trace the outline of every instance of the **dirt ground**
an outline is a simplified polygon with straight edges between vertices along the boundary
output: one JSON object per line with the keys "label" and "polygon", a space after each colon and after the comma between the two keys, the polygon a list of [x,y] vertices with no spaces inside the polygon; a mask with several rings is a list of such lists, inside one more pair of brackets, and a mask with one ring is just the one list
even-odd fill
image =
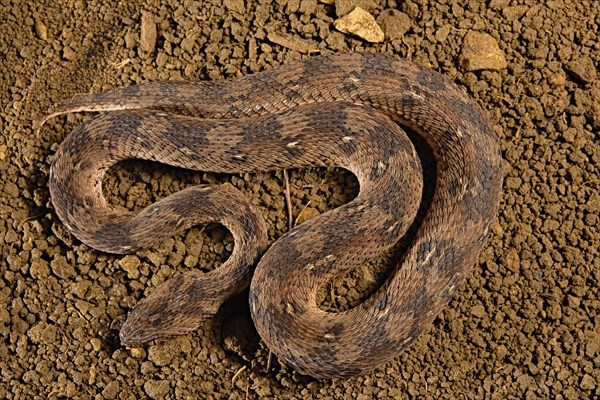
{"label": "dirt ground", "polygon": [[[313,0],[272,2],[261,0],[164,1],[160,0],[116,2],[4,0],[0,6],[0,247],[0,398],[166,398],[410,398],[579,399],[600,397],[599,205],[600,53],[600,3],[593,0],[499,0],[462,2],[454,0],[361,1],[362,6],[380,20],[394,8],[402,12],[402,26],[387,26],[388,37],[382,44],[369,44],[334,30],[335,7]],[[473,273],[445,311],[408,351],[372,373],[346,380],[318,380],[298,374],[274,360],[267,371],[268,351],[252,326],[245,293],[227,302],[217,316],[192,334],[152,347],[136,350],[121,347],[117,331],[128,310],[162,281],[187,268],[214,268],[226,258],[234,245],[228,232],[218,226],[198,227],[153,249],[122,257],[94,251],[69,235],[54,213],[47,187],[49,160],[57,146],[84,116],[61,117],[52,121],[36,136],[32,121],[57,101],[79,94],[157,80],[215,80],[252,73],[308,56],[278,44],[273,33],[302,40],[303,46],[322,53],[357,50],[394,53],[439,71],[465,86],[486,110],[500,136],[506,172],[501,208],[490,238]],[[246,193],[267,217],[271,241],[287,230],[283,173],[229,176],[179,171],[149,163],[129,162],[113,170],[104,185],[109,200],[135,210],[191,184],[229,181]],[[340,170],[289,171],[294,216],[318,214],[350,200],[357,190],[355,178]],[[385,262],[364,267],[322,289],[323,306],[341,309],[369,292],[385,274]],[[490,33],[506,58],[507,65],[493,70],[468,72],[458,65],[466,33],[473,31]],[[140,35],[143,11],[150,20],[150,30]],[[157,43],[152,42],[152,22],[156,23]]]}

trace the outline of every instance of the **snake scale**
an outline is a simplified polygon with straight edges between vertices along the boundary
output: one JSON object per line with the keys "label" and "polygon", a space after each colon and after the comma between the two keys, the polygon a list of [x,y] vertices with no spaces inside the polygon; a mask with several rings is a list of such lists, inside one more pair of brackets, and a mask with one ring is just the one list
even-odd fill
{"label": "snake scale", "polygon": [[[78,96],[57,106],[43,121],[60,114],[86,111],[103,112],[86,121],[62,141],[52,161],[49,184],[52,201],[59,219],[78,239],[94,248],[111,253],[129,253],[159,242],[196,224],[218,221],[231,231],[236,245],[228,261],[208,274],[192,270],[166,281],[132,309],[120,332],[121,342],[134,347],[159,339],[166,339],[194,330],[229,297],[250,285],[250,310],[255,326],[267,346],[286,364],[315,377],[344,377],[363,373],[389,361],[410,345],[441,311],[475,264],[498,208],[501,189],[501,157],[497,137],[481,108],[460,88],[442,75],[392,55],[351,53],[315,57],[259,73],[221,81],[147,83],[96,94]],[[102,177],[118,161],[130,158],[152,160],[183,168],[224,173],[240,173],[315,166],[338,166],[355,174],[361,187],[358,196],[347,204],[302,223],[267,247],[266,225],[257,209],[230,185],[192,187],[169,196],[136,213],[110,206],[102,194]],[[429,208],[408,248],[385,283],[363,303],[345,312],[325,312],[316,305],[316,291],[332,278],[362,264],[393,247],[411,225],[421,202],[423,183],[420,159],[401,125],[411,129],[426,141],[435,159],[435,183]]]}

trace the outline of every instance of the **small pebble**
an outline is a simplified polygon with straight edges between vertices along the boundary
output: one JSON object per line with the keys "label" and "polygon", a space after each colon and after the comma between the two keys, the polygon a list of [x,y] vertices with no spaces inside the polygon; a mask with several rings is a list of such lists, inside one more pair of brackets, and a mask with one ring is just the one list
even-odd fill
{"label": "small pebble", "polygon": [[565,85],[566,81],[566,75],[561,71],[562,72],[557,72],[552,75],[548,78],[548,82],[552,85],[556,87],[560,87]]}
{"label": "small pebble", "polygon": [[46,41],[48,38],[47,26],[40,20],[39,19],[35,21],[35,32],[39,39]]}
{"label": "small pebble", "polygon": [[464,39],[460,61],[461,68],[465,71],[492,70],[500,70],[507,68],[507,62],[503,53],[499,47],[497,41],[487,33],[472,31],[467,33]]}
{"label": "small pebble", "polygon": [[223,4],[228,10],[241,16],[242,14],[243,16],[246,11],[245,6],[243,0],[224,0]]}
{"label": "small pebble", "polygon": [[581,82],[585,84],[589,84],[595,81],[597,76],[597,72],[596,68],[592,59],[588,57],[581,57],[570,62],[566,65],[566,69],[576,80]]}
{"label": "small pebble", "polygon": [[130,351],[131,356],[138,359],[143,358],[146,356],[146,353],[144,349],[142,348],[131,348]]}
{"label": "small pebble", "polygon": [[141,23],[140,44],[140,48],[143,53],[151,53],[155,50],[157,37],[157,29],[156,24],[154,20],[154,16],[150,13],[144,12],[142,15]]}
{"label": "small pebble", "polygon": [[71,60],[75,59],[76,55],[76,52],[70,47],[68,46],[63,49],[63,57],[67,60],[71,61]]}
{"label": "small pebble", "polygon": [[152,399],[157,399],[164,398],[168,394],[170,389],[168,380],[148,380],[144,385],[144,389],[147,395]]}
{"label": "small pebble", "polygon": [[587,374],[585,374],[582,378],[580,385],[581,388],[585,390],[591,390],[596,388],[596,383],[594,379],[591,375]]}

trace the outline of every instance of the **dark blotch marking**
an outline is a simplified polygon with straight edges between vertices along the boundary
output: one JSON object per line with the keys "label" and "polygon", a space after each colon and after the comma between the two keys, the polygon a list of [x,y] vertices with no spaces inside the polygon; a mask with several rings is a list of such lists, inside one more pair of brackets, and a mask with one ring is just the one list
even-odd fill
{"label": "dark blotch marking", "polygon": [[[169,322],[172,317],[180,312],[184,317],[187,313],[192,318],[195,310],[187,310],[179,308],[173,309],[170,299],[166,301],[154,302],[148,308],[151,312],[146,313],[147,320],[155,328],[159,328],[165,326],[165,322]],[[183,274],[179,274],[172,278],[174,280],[169,282],[172,288],[178,288],[182,284]],[[174,295],[170,298],[175,298],[173,289],[171,292]],[[140,304],[146,305],[146,302]],[[134,307],[134,313],[136,310]],[[188,313],[184,312],[188,311]]]}
{"label": "dark blotch marking", "polygon": [[374,181],[380,178],[380,176],[386,173],[387,172],[383,169],[381,169],[377,166],[374,166],[370,168],[369,175],[369,179],[372,181]]}
{"label": "dark blotch marking", "polygon": [[[299,304],[299,303],[295,301],[291,301],[289,302],[284,299],[282,299],[280,304],[281,310],[286,310],[286,312],[291,318],[295,318],[295,316],[304,314],[307,310]],[[287,312],[290,307],[292,308],[292,312],[291,315]]]}
{"label": "dark blotch marking", "polygon": [[[430,270],[430,269],[434,262],[439,262],[438,256],[440,248],[443,244],[436,240],[432,242],[425,242],[420,244],[417,250],[417,266],[422,270]],[[435,245],[435,249],[431,255],[431,250]]]}
{"label": "dark blotch marking", "polygon": [[338,373],[341,377],[342,376],[348,377],[358,375],[366,371],[363,370],[363,369],[349,365],[345,364],[347,365],[339,366],[337,367],[340,368],[334,372]]}
{"label": "dark blotch marking", "polygon": [[[348,361],[342,361],[337,359],[336,355],[337,353],[335,349],[327,348],[323,348],[319,346],[320,341],[315,341],[316,345],[308,353],[305,357],[296,357],[290,361],[291,363],[303,369],[303,366],[312,366],[313,369],[316,364],[318,369],[323,373],[330,376],[345,377],[357,375],[365,371]],[[304,368],[303,373],[310,373],[310,370]]]}
{"label": "dark blotch marking", "polygon": [[290,105],[290,107],[296,104],[298,104],[299,100],[303,98],[301,91],[288,85],[288,86],[283,87],[281,91],[279,92],[284,96],[285,96],[283,100],[285,103]]}
{"label": "dark blotch marking", "polygon": [[67,137],[63,143],[63,148],[68,144],[67,148],[76,150],[72,152],[76,155],[79,151],[92,142],[93,137],[88,128],[90,126],[100,117],[96,117],[82,123],[71,135]]}
{"label": "dark blotch marking", "polygon": [[160,84],[159,88],[161,93],[166,97],[176,96],[178,92],[178,84],[176,83],[165,82]]}
{"label": "dark blotch marking", "polygon": [[365,84],[361,81],[356,82],[355,79],[361,79],[357,77],[361,74],[351,73],[347,73],[340,77],[341,85],[341,91],[348,94],[349,100],[356,97],[355,94],[358,88],[362,87]]}
{"label": "dark blotch marking", "polygon": [[[156,144],[151,134],[144,131],[135,131],[130,133],[136,137],[140,140],[136,140],[135,144],[143,150],[147,152],[151,152],[156,146]],[[124,149],[119,148],[120,151]]]}
{"label": "dark blotch marking", "polygon": [[[462,266],[463,257],[464,253],[471,250],[467,248],[457,249],[452,243],[452,239],[446,240],[439,238],[429,244],[423,243],[418,250],[418,255],[417,262],[420,268],[427,273],[431,273],[442,274],[447,277],[452,277]],[[431,246],[435,246],[435,252],[428,259],[426,265],[424,263],[430,250]],[[460,237],[466,234],[463,230],[455,233],[455,237]]]}
{"label": "dark blotch marking", "polygon": [[200,123],[196,124],[190,123],[186,120],[175,118],[168,122],[170,122],[167,128],[161,132],[163,138],[171,142],[177,148],[187,148],[194,150],[208,145],[210,143],[206,138],[207,134],[212,131],[217,123],[213,124],[207,123]]}
{"label": "dark blotch marking", "polygon": [[450,197],[454,198],[458,197],[459,193],[461,190],[463,186],[459,180],[458,178],[453,178],[446,186],[450,195]]}
{"label": "dark blotch marking", "polygon": [[407,303],[408,309],[405,311],[425,310],[429,310],[434,303],[434,299],[427,289],[426,285],[422,285],[415,288],[415,292],[411,293],[409,302]]}
{"label": "dark blotch marking", "polygon": [[341,335],[342,335],[345,329],[344,330],[344,326],[342,323],[338,323],[331,326],[331,328],[329,330],[336,338]]}
{"label": "dark blotch marking", "polygon": [[[489,195],[491,188],[497,181],[498,177],[501,173],[500,164],[499,162],[492,162],[492,160],[486,158],[481,160],[481,166],[479,169],[479,177],[480,181],[483,186],[482,195],[487,194]],[[498,155],[498,160],[502,159]]]}
{"label": "dark blotch marking", "polygon": [[108,244],[110,246],[114,246],[114,243],[118,243],[120,247],[129,247],[133,250],[137,249],[138,247],[137,243],[132,240],[131,235],[131,224],[129,221],[125,222],[119,222],[114,221],[103,224],[94,234],[96,243]]}
{"label": "dark blotch marking", "polygon": [[[300,141],[299,146],[302,146],[302,138],[316,135],[331,136],[336,135],[339,139],[339,146],[346,156],[353,154],[356,150],[352,140],[348,142],[343,142],[342,137],[346,135],[353,136],[352,132],[343,127],[346,122],[348,117],[344,107],[322,107],[314,106],[303,110],[306,114],[306,120],[315,122],[305,127],[296,137]],[[326,154],[316,155],[323,162],[328,162]],[[307,151],[302,151],[302,156]],[[296,141],[295,138],[289,141]]]}
{"label": "dark blotch marking", "polygon": [[392,65],[394,58],[390,56],[385,56],[385,55],[365,53],[361,58],[361,72],[355,75],[358,79],[372,79],[373,75],[376,75],[380,79],[384,81],[387,79],[396,79],[397,74]]}
{"label": "dark blotch marking", "polygon": [[225,154],[228,159],[229,162],[241,164],[251,163],[248,158],[248,154],[236,147],[235,147],[228,149]]}
{"label": "dark blotch marking", "polygon": [[128,97],[132,97],[136,96],[139,92],[140,90],[140,86],[138,85],[131,85],[133,86],[126,87],[122,89],[122,92],[123,96]]}
{"label": "dark blotch marking", "polygon": [[407,95],[402,97],[402,106],[406,108],[407,109],[414,109],[420,103],[414,98],[416,97],[409,95]]}
{"label": "dark blotch marking", "polygon": [[124,131],[129,134],[137,131],[143,121],[148,116],[134,112],[120,111],[113,114],[111,119],[111,114],[107,114],[111,122],[111,126],[108,130]]}
{"label": "dark blotch marking", "polygon": [[280,121],[280,116],[276,114],[274,115],[270,115],[248,124],[242,130],[241,134],[243,138],[240,143],[240,147],[248,146],[248,147],[253,148],[260,147],[267,143],[278,142],[284,142],[281,133],[283,130],[284,126]]}
{"label": "dark blotch marking", "polygon": [[[325,120],[327,122],[326,126],[337,127],[341,128],[348,119],[347,113],[344,106],[334,107],[329,107],[325,108],[317,106],[312,106],[306,110],[306,115],[308,120],[315,121],[321,121]],[[308,128],[312,131],[315,129]],[[326,130],[326,127],[322,128]]]}
{"label": "dark blotch marking", "polygon": [[356,139],[353,134],[350,134],[346,136],[348,136],[352,138],[351,140],[346,141],[342,140],[339,146],[339,148],[344,154],[344,155],[348,157],[354,154],[357,150],[357,148],[355,144]]}
{"label": "dark blotch marking", "polygon": [[[425,285],[414,289],[417,291],[410,294],[410,300],[406,305],[404,312],[410,315],[413,315],[412,323],[409,328],[406,337],[410,337],[410,340],[401,347],[405,348],[411,345],[421,334],[431,321],[428,312],[430,310],[436,305],[436,300]],[[447,298],[440,301],[438,293],[438,303],[447,303]]]}
{"label": "dark blotch marking", "polygon": [[[404,211],[399,199],[403,198],[400,194],[405,192],[406,190],[396,179],[390,180],[386,189],[390,193],[397,193],[397,196],[382,196],[376,200],[376,204],[380,207],[385,214],[392,216],[394,220],[398,220],[402,219]],[[383,238],[386,240],[388,238]]]}
{"label": "dark blotch marking", "polygon": [[[385,168],[383,169],[378,168],[378,166],[374,166],[371,171],[371,179],[373,180],[379,177],[383,174],[389,174],[390,161],[400,153],[406,151],[401,140],[397,135],[390,132],[391,129],[395,129],[396,127],[392,125],[392,121],[376,119],[369,129],[369,134],[374,137],[378,138],[376,147],[371,150],[377,154],[373,156],[377,161],[385,164]],[[408,142],[406,145],[409,146]]]}
{"label": "dark blotch marking", "polygon": [[286,148],[287,152],[291,160],[292,159],[300,159],[306,154],[306,150],[301,146],[301,143],[297,144],[299,145],[288,147],[287,145]]}
{"label": "dark blotch marking", "polygon": [[[305,264],[309,262],[306,258],[307,253],[298,251],[300,247],[296,241],[300,235],[290,236],[288,232],[277,241],[278,245],[277,250],[285,249],[285,252],[279,251],[277,252],[277,256],[280,260],[279,265],[283,265],[288,266]],[[286,276],[286,271],[283,271],[282,268],[271,269],[269,271],[269,276],[279,282]],[[296,285],[296,281],[290,281],[288,282],[284,282],[285,286],[282,287],[292,287]],[[293,230],[301,230],[305,228],[303,224]]]}
{"label": "dark blotch marking", "polygon": [[453,99],[452,108],[459,119],[460,120],[464,120],[483,135],[493,137],[495,140],[496,135],[489,123],[485,118],[484,112],[476,103],[465,101],[458,99]]}
{"label": "dark blotch marking", "polygon": [[82,202],[83,205],[86,209],[91,207],[94,205],[95,201],[94,202],[94,197],[88,195],[84,195]]}
{"label": "dark blotch marking", "polygon": [[78,164],[77,172],[80,172],[88,170],[93,167],[94,167],[94,163],[92,163],[92,161],[88,159],[82,159]]}
{"label": "dark blotch marking", "polygon": [[360,354],[362,358],[369,358],[391,351],[396,347],[393,342],[390,342],[386,328],[389,324],[388,317],[382,317],[369,321],[370,329],[369,333],[357,339],[355,343],[357,347],[363,349]]}
{"label": "dark blotch marking", "polygon": [[310,350],[308,354],[308,362],[313,363],[318,359],[320,364],[329,365],[336,365],[338,362],[336,355],[337,353],[335,349],[326,347],[324,348],[319,345],[324,341],[323,336],[318,336],[314,338],[313,343],[315,343],[315,347]]}
{"label": "dark blotch marking", "polygon": [[328,236],[324,252],[328,254],[336,253],[335,249],[339,249],[340,245],[340,240],[345,240],[355,234],[359,232],[359,228],[364,224],[364,217],[361,217],[361,213],[353,213],[352,217],[348,216],[344,221],[344,229],[338,229],[335,235]]}
{"label": "dark blotch marking", "polygon": [[[462,268],[465,261],[465,255],[472,251],[472,246],[476,246],[479,244],[472,242],[468,244],[460,245],[460,248],[449,241],[438,239],[438,251],[443,251],[441,259],[437,266],[438,273],[448,278],[452,278]],[[464,227],[460,227],[461,231],[456,232],[457,236],[465,235]]]}
{"label": "dark blotch marking", "polygon": [[385,310],[388,305],[388,298],[386,293],[382,293],[382,294],[378,300],[377,303],[374,304],[374,308],[380,311],[381,311]]}
{"label": "dark blotch marking", "polygon": [[316,57],[303,60],[301,64],[302,70],[299,74],[297,82],[310,82],[314,76],[318,76],[327,71],[333,71],[338,69],[334,61],[331,57],[323,56],[325,57]]}
{"label": "dark blotch marking", "polygon": [[442,91],[447,88],[447,84],[443,77],[439,74],[435,72],[424,69],[420,69],[416,77],[416,81],[421,85],[429,88],[434,91]]}

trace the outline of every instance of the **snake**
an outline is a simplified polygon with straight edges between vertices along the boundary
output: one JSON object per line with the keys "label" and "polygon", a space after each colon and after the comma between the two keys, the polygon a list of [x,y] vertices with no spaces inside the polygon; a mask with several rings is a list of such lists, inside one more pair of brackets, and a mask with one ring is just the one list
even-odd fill
{"label": "snake", "polygon": [[[51,109],[41,122],[65,113],[95,112],[61,142],[52,158],[48,184],[54,211],[67,229],[82,242],[101,251],[123,255],[147,248],[195,225],[218,221],[233,235],[234,248],[229,258],[213,271],[188,270],[165,281],[131,309],[119,332],[121,344],[135,348],[191,332],[217,312],[225,300],[249,287],[250,316],[262,340],[284,365],[316,378],[343,378],[365,373],[397,357],[430,326],[474,268],[498,209],[502,187],[501,154],[498,137],[481,106],[460,86],[438,72],[393,55],[370,53],[336,53],[308,58],[249,75],[220,80],[152,82],[72,97]],[[125,159],[151,160],[176,167],[219,173],[247,173],[309,167],[340,167],[356,176],[360,188],[357,196],[348,203],[303,222],[268,245],[267,228],[260,210],[230,184],[192,186],[164,198],[137,212],[110,205],[102,193],[102,178],[113,165]],[[394,248],[413,223],[423,200],[424,187],[433,187],[426,213],[384,283],[359,305],[340,312],[325,311],[317,305],[317,290],[335,278]],[[434,178],[424,181],[422,156],[417,152],[407,129],[425,141],[434,159]]]}

